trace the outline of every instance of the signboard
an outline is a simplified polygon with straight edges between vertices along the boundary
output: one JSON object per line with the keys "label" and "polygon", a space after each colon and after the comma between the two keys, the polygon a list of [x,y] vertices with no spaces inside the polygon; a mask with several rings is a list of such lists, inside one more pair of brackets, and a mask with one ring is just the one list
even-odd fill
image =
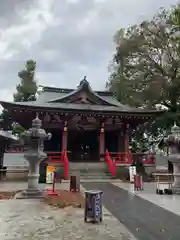
{"label": "signboard", "polygon": [[100,191],[94,191],[90,190],[92,191],[86,191],[85,194],[85,220],[86,222],[88,217],[89,218],[94,222],[101,222],[102,220],[102,192]]}
{"label": "signboard", "polygon": [[101,198],[100,194],[97,194],[95,197],[95,214],[96,218],[100,218],[102,214],[101,211]]}
{"label": "signboard", "polygon": [[56,166],[47,166],[46,173],[46,183],[51,184],[53,183],[53,179],[54,171],[56,170]]}
{"label": "signboard", "polygon": [[134,183],[134,175],[136,175],[136,166],[129,166],[129,170],[130,182],[133,183]]}

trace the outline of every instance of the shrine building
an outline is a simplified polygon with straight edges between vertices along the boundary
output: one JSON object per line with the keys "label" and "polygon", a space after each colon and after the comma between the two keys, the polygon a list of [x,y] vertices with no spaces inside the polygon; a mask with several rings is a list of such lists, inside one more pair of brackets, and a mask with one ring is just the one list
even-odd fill
{"label": "shrine building", "polygon": [[129,150],[129,140],[131,131],[136,128],[141,124],[150,121],[160,115],[163,111],[152,110],[148,110],[137,108],[133,108],[127,105],[124,105],[119,102],[113,97],[113,93],[108,91],[94,91],[91,87],[88,81],[84,78],[76,89],[71,89],[51,87],[44,86],[42,91],[36,101],[20,102],[12,102],[0,101],[0,104],[11,112],[11,120],[17,122],[27,129],[27,128],[31,127],[32,120],[37,116],[42,120],[42,127],[48,132],[52,133],[52,137],[50,141],[45,141],[44,150],[47,152],[49,156],[54,154],[57,155],[66,152],[68,161],[70,163],[93,163],[103,161],[105,160],[105,152],[108,152],[110,157],[114,153],[127,153]]}

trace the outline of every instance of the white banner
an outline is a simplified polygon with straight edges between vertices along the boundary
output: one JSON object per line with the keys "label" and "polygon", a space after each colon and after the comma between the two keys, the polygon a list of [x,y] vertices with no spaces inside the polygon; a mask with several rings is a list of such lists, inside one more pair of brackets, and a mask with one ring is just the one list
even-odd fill
{"label": "white banner", "polygon": [[134,175],[136,175],[136,166],[129,166],[129,170],[130,182],[133,183],[134,183]]}

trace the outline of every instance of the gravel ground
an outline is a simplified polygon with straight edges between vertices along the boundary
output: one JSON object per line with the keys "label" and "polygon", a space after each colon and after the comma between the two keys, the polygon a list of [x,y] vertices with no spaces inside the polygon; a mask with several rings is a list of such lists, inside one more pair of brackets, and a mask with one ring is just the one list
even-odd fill
{"label": "gravel ground", "polygon": [[70,207],[63,209],[57,209],[49,206],[37,200],[18,200],[14,199],[10,200],[0,200],[0,239],[3,240],[45,240],[49,239],[54,240],[76,240],[74,239],[92,240],[96,239],[97,240],[136,240],[124,227],[124,226],[105,209],[104,210],[104,219],[102,224],[96,224],[84,223],[84,213],[83,209],[77,209]]}

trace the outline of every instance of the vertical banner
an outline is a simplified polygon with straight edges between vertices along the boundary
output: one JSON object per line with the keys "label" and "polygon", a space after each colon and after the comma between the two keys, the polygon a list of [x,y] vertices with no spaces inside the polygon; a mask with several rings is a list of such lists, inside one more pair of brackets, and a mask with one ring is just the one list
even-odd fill
{"label": "vertical banner", "polygon": [[56,170],[56,166],[47,166],[46,173],[46,183],[51,184],[53,183],[53,179],[54,171]]}
{"label": "vertical banner", "polygon": [[129,170],[130,182],[133,183],[134,183],[134,175],[136,175],[136,166],[129,166]]}

